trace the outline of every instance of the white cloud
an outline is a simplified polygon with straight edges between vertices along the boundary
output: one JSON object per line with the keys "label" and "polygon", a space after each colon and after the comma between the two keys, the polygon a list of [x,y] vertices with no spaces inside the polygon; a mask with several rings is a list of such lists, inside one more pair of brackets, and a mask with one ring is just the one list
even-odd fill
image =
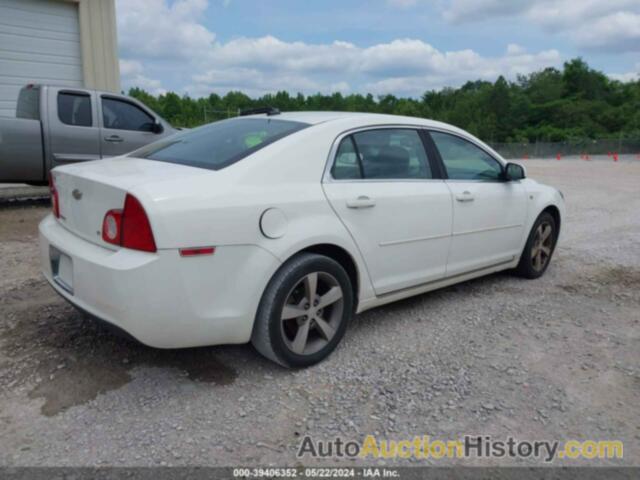
{"label": "white cloud", "polygon": [[492,17],[511,15],[521,13],[527,10],[532,1],[528,0],[452,0],[449,5],[444,11],[444,16],[448,21],[455,22],[475,21]]}
{"label": "white cloud", "polygon": [[473,22],[498,17],[521,15],[528,21],[552,33],[567,34],[578,47],[614,51],[640,51],[640,1],[636,0],[466,0],[450,0],[442,13],[444,18],[452,23]]}
{"label": "white cloud", "polygon": [[144,67],[139,61],[122,59],[119,61],[122,84],[125,91],[132,87],[139,87],[155,95],[164,94],[166,91],[159,80],[152,79],[144,75]]}
{"label": "white cloud", "polygon": [[598,19],[594,21],[587,27],[578,29],[575,35],[578,43],[586,47],[620,51],[633,51],[640,52],[640,14],[628,12],[618,12]]}
{"label": "white cloud", "polygon": [[121,59],[119,62],[120,72],[123,77],[129,77],[137,74],[141,74],[143,70],[143,66],[139,61],[133,60],[129,60]]}
{"label": "white cloud", "polygon": [[437,60],[434,64],[435,68],[431,68],[418,75],[392,77],[368,83],[365,88],[376,94],[391,93],[414,96],[422,93],[428,89],[438,89],[447,86],[458,86],[469,80],[479,79],[492,81],[501,75],[513,80],[518,74],[526,74],[550,66],[558,66],[562,60],[560,53],[555,50],[544,51],[536,54],[528,53],[521,48],[517,53],[512,50],[502,57],[484,57],[470,50],[458,52],[436,53]]}
{"label": "white cloud", "polygon": [[507,45],[507,54],[510,55],[517,55],[521,54],[525,52],[525,49],[521,46],[517,44],[512,44]]}
{"label": "white cloud", "polygon": [[534,0],[529,3],[529,7],[526,11],[528,18],[535,23],[549,29],[568,28],[574,29],[581,28],[588,28],[591,21],[616,12],[638,9],[640,5],[637,0],[582,0],[578,1],[572,0]]}
{"label": "white cloud", "polygon": [[505,55],[497,57],[485,57],[472,50],[443,52],[420,40],[400,39],[363,48],[344,42],[335,42],[328,44],[309,44],[302,42],[286,42],[269,36],[253,39],[245,38],[234,40],[213,49],[207,61],[210,66],[202,73],[194,74],[189,94],[204,95],[211,91],[221,92],[239,89],[254,95],[280,90],[299,91],[306,93],[341,91],[350,91],[352,84],[359,83],[376,93],[419,95],[428,89],[460,84],[470,79],[493,80],[501,75],[510,78],[549,66],[558,66],[561,62],[559,51],[551,50],[532,54],[517,46],[511,45]]}
{"label": "white cloud", "polygon": [[[158,78],[170,78],[173,85],[189,85],[178,90],[197,96],[239,89],[253,96],[280,90],[308,93],[350,92],[355,91],[418,96],[428,89],[455,86],[474,79],[494,80],[501,75],[511,78],[550,66],[560,66],[563,59],[556,49],[534,52],[514,43],[508,44],[503,55],[485,56],[472,49],[444,51],[420,39],[402,38],[369,46],[361,46],[342,41],[312,44],[300,41],[289,42],[270,35],[259,37],[243,37],[221,42],[202,24],[208,4],[206,0],[117,0],[123,87],[139,86],[155,93],[164,92],[164,86]],[[584,0],[580,3],[569,0],[500,1],[496,0],[448,0],[446,14],[452,21],[459,22],[488,15],[512,15],[518,12],[545,29],[568,29],[576,42],[589,48],[640,49],[640,15],[624,11],[611,13],[610,7],[629,8],[639,4],[638,0]],[[387,0],[389,4],[407,8],[423,0]],[[588,22],[579,22],[583,18],[593,18]],[[625,79],[632,73],[622,73]]]}
{"label": "white cloud", "polygon": [[201,54],[203,50],[212,47],[216,35],[198,22],[209,5],[207,0],[177,0],[170,4],[165,0],[117,0],[117,18],[119,42],[122,53],[126,56],[135,56],[139,58],[184,58],[191,59]]}
{"label": "white cloud", "polygon": [[627,82],[637,81],[640,80],[640,72],[626,72],[628,73],[619,74],[613,73],[608,75],[611,79],[626,83]]}
{"label": "white cloud", "polygon": [[188,95],[199,96],[206,96],[213,92],[223,94],[233,90],[239,90],[250,96],[257,96],[282,90],[293,92],[305,92],[309,93],[328,90],[327,85],[295,72],[282,72],[277,75],[256,68],[236,67],[230,67],[222,69],[211,69],[204,73],[193,75],[193,83],[185,88]]}
{"label": "white cloud", "polygon": [[623,82],[640,81],[640,63],[635,64],[635,71],[628,72],[624,73],[612,73],[608,75],[611,78]]}
{"label": "white cloud", "polygon": [[214,65],[239,65],[272,70],[288,70],[302,72],[338,72],[350,67],[348,60],[356,53],[356,47],[350,43],[337,41],[329,44],[309,44],[302,42],[285,42],[272,36],[266,36],[257,38],[241,38],[232,40],[224,44],[217,44],[215,48],[210,51],[207,61]]}
{"label": "white cloud", "polygon": [[394,7],[406,8],[414,6],[419,3],[418,0],[387,0],[388,4]]}

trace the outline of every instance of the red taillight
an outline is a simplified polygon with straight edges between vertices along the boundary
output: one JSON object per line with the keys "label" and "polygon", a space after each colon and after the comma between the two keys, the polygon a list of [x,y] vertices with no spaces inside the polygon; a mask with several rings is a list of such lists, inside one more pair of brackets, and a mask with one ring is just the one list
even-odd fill
{"label": "red taillight", "polygon": [[53,176],[50,171],[49,176],[49,184],[51,200],[52,210],[55,217],[58,218],[60,217],[59,195],[55,185]]}
{"label": "red taillight", "polygon": [[136,197],[127,193],[122,218],[121,246],[128,248],[150,252],[157,252],[154,238],[148,218],[144,209]]}
{"label": "red taillight", "polygon": [[144,209],[138,200],[132,194],[127,194],[123,210],[111,210],[107,212],[103,220],[102,231],[102,237],[105,242],[132,249],[150,252],[157,252],[154,238],[148,218]]}

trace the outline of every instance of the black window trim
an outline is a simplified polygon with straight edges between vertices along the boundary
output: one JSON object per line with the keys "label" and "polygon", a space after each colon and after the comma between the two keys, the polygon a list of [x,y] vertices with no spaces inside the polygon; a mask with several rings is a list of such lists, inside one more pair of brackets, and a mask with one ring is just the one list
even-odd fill
{"label": "black window trim", "polygon": [[[94,121],[94,108],[92,100],[92,94],[88,92],[84,91],[69,89],[61,89],[56,92],[56,106],[58,121],[62,124],[69,127],[78,128],[95,128]],[[59,98],[61,94],[80,96],[89,98],[90,105],[91,125],[76,125],[64,122],[60,116],[59,102]]]}
{"label": "black window trim", "polygon": [[352,133],[343,137],[338,144],[334,160],[332,164],[330,173],[333,179],[333,171],[336,164],[337,159],[337,155],[342,145],[345,141],[349,140],[353,148],[356,158],[360,175],[360,177],[351,179],[349,180],[364,180],[364,169],[357,144]]}
{"label": "black window trim", "polygon": [[140,110],[150,117],[155,124],[159,122],[158,118],[145,108],[141,105],[129,99],[115,95],[101,94],[100,97],[100,120],[101,128],[112,130],[129,131],[134,132],[153,133],[153,132],[135,129],[121,129],[110,127],[106,127],[104,124],[104,113],[102,101],[104,98],[121,102],[126,103]]}
{"label": "black window trim", "polygon": [[[324,172],[322,182],[325,183],[352,183],[356,182],[375,183],[395,183],[443,181],[446,178],[442,176],[442,169],[436,158],[431,155],[425,137],[424,131],[427,127],[423,125],[403,124],[382,124],[378,125],[361,126],[342,132],[335,138],[330,150]],[[332,172],[340,145],[346,138],[365,131],[378,130],[399,130],[397,129],[412,130],[416,131],[422,142],[432,175],[432,178],[382,179],[370,179],[364,178],[364,171],[360,170],[363,178],[349,179],[335,179]],[[357,143],[352,139],[355,148],[361,170],[362,168]]]}
{"label": "black window trim", "polygon": [[[441,170],[442,178],[454,182],[467,182],[490,183],[502,183],[506,182],[505,171],[506,164],[501,161],[485,148],[481,145],[464,136],[450,130],[428,127],[424,127],[424,134],[426,141],[430,144],[438,163],[438,168]],[[499,180],[481,179],[450,179],[444,162],[435,142],[431,136],[431,132],[434,132],[446,134],[456,137],[469,143],[476,147],[496,162],[501,167],[501,176]]]}

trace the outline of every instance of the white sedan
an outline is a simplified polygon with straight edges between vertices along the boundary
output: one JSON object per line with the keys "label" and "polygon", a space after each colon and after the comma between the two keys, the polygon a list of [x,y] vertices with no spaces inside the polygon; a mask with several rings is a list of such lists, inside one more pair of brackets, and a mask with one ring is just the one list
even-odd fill
{"label": "white sedan", "polygon": [[539,278],[548,266],[559,235],[565,205],[560,191],[526,178],[523,166],[507,162],[480,140],[453,126],[423,119],[373,114],[318,112],[282,113],[269,111],[210,124],[154,143],[123,157],[59,167],[52,171],[51,186],[53,213],[40,223],[40,252],[44,275],[56,291],[78,308],[155,348],[175,348],[250,342],[267,358],[289,367],[305,367],[324,359],[339,344],[354,313],[501,270],[513,269],[526,278]]}

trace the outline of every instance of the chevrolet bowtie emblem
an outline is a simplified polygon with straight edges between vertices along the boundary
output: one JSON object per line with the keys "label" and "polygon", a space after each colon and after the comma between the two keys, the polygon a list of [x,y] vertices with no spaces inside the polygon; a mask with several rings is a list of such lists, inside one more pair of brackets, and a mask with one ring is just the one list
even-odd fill
{"label": "chevrolet bowtie emblem", "polygon": [[77,189],[75,189],[72,191],[72,195],[74,199],[79,200],[81,199],[83,195],[81,191]]}

